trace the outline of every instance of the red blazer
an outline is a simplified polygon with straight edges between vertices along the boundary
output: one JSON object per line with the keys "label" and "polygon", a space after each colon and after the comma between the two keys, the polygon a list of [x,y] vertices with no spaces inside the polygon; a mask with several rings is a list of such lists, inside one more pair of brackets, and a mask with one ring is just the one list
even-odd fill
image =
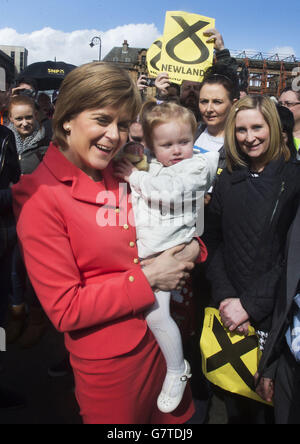
{"label": "red blazer", "polygon": [[[130,211],[127,192],[119,196],[119,183],[113,176],[110,168],[103,172],[104,182],[95,183],[84,173],[67,160],[54,145],[50,145],[42,163],[32,175],[24,175],[19,183],[13,188],[14,206],[17,222],[17,229],[29,276],[40,302],[57,330],[65,332],[66,346],[75,356],[88,359],[109,358],[126,353],[134,349],[144,337],[147,327],[143,314],[154,302],[154,294],[137,261],[136,235],[135,228],[126,222],[119,227],[119,219],[123,217],[127,207]],[[115,199],[107,213],[116,220],[117,226],[100,227],[97,222],[105,200],[105,190],[112,191]]]}
{"label": "red blazer", "polygon": [[[38,297],[45,311],[57,330],[65,333],[66,348],[81,359],[99,359],[110,358],[130,352],[142,341],[147,330],[147,325],[143,314],[155,301],[154,294],[139,264],[136,243],[136,230],[132,223],[133,214],[127,187],[119,189],[119,181],[113,176],[111,164],[103,173],[103,182],[95,182],[65,158],[58,148],[51,144],[41,164],[33,174],[23,176],[18,184],[13,187],[14,207],[17,223],[17,230],[29,276]],[[111,225],[103,226],[106,218],[110,219]]]}

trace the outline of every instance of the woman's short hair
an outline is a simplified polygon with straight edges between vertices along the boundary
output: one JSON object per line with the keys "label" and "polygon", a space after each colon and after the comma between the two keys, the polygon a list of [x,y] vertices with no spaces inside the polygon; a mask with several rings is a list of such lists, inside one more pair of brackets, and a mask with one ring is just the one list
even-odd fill
{"label": "woman's short hair", "polygon": [[204,85],[209,84],[220,84],[225,88],[228,93],[229,98],[232,103],[235,99],[239,99],[240,95],[239,79],[236,70],[225,64],[219,62],[208,68],[205,72],[203,81],[200,86],[200,93]]}
{"label": "woman's short hair", "polygon": [[193,113],[188,109],[177,104],[173,102],[166,102],[159,105],[152,101],[150,101],[145,103],[142,109],[141,116],[141,121],[143,128],[144,136],[146,144],[149,149],[153,150],[153,144],[152,137],[154,128],[162,124],[168,123],[171,121],[178,120],[184,123],[191,125],[191,130],[194,136],[197,128],[197,122],[195,117]]}
{"label": "woman's short hair", "polygon": [[283,93],[287,92],[291,92],[290,91],[296,94],[298,101],[300,101],[300,90],[297,90],[291,86],[289,86],[285,88],[281,91],[280,97]]}
{"label": "woman's short hair", "polygon": [[108,106],[113,107],[124,108],[128,114],[129,119],[135,120],[141,107],[141,96],[134,81],[125,70],[114,65],[101,62],[93,62],[79,67],[70,72],[64,80],[61,86],[56,104],[55,111],[53,118],[53,142],[64,149],[67,148],[66,136],[66,132],[63,127],[64,123],[74,118],[83,111],[90,109],[104,108]]}
{"label": "woman's short hair", "polygon": [[230,112],[227,121],[225,129],[225,145],[227,165],[228,170],[232,172],[235,167],[247,166],[247,158],[240,148],[236,138],[236,119],[239,112],[243,110],[251,110],[256,109],[261,112],[270,130],[270,144],[268,149],[264,156],[264,162],[266,164],[283,156],[287,162],[290,158],[290,152],[284,141],[282,131],[282,127],[279,115],[275,104],[269,97],[257,95],[255,96],[248,96],[241,99],[235,103]]}
{"label": "woman's short hair", "polygon": [[10,117],[11,113],[12,107],[16,105],[27,105],[31,107],[32,107],[33,111],[36,112],[36,107],[35,102],[31,97],[24,95],[17,95],[19,96],[14,96],[10,98],[8,105],[8,114]]}

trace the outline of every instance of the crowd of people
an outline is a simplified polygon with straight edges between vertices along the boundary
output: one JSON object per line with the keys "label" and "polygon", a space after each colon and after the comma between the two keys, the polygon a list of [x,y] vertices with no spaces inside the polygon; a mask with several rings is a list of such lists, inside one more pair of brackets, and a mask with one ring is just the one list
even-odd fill
{"label": "crowd of people", "polygon": [[[74,375],[76,397],[84,424],[185,424],[192,420],[198,400],[206,396],[208,404],[213,393],[223,398],[229,423],[280,424],[300,423],[300,356],[299,243],[300,191],[298,151],[300,147],[300,93],[287,86],[278,98],[248,94],[236,64],[218,31],[214,29],[207,31],[208,41],[214,41],[216,58],[214,64],[206,71],[202,83],[183,81],[181,86],[171,83],[167,73],[160,73],[155,81],[157,97],[142,103],[147,80],[143,74],[136,83],[126,71],[112,64],[94,62],[74,69],[64,80],[53,101],[45,92],[38,92],[34,79],[20,78],[10,94],[1,94],[0,157],[0,326],[6,329],[8,342],[19,340],[24,347],[34,346],[45,330],[48,318],[65,339],[67,370],[70,365]],[[219,312],[224,330],[229,334],[247,337],[250,326],[254,327],[262,357],[253,380],[261,403],[216,387],[204,379],[199,343],[206,306],[215,307]],[[5,408],[4,399],[11,407],[13,400],[0,380],[0,407]]]}

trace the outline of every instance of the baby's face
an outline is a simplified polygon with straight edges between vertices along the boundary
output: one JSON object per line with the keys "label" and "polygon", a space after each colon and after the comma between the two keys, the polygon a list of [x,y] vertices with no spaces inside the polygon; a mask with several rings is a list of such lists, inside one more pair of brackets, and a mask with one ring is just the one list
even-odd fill
{"label": "baby's face", "polygon": [[182,161],[193,157],[194,137],[190,123],[185,123],[177,119],[167,123],[161,124],[155,127],[152,133],[153,148],[156,159],[166,167],[171,166]]}

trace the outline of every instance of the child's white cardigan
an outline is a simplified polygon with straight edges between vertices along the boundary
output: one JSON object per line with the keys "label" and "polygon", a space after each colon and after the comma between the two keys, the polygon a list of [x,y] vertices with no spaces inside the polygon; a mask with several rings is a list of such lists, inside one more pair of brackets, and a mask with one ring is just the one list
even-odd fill
{"label": "child's white cardigan", "polygon": [[200,211],[204,211],[203,194],[209,190],[215,178],[220,154],[212,152],[204,154],[194,151],[194,156],[169,167],[165,167],[155,159],[151,160],[149,172],[135,171],[130,177],[130,184],[132,191],[132,202],[137,233],[137,243],[140,258],[145,258],[173,247],[185,243],[189,243],[195,235],[197,218]]}

